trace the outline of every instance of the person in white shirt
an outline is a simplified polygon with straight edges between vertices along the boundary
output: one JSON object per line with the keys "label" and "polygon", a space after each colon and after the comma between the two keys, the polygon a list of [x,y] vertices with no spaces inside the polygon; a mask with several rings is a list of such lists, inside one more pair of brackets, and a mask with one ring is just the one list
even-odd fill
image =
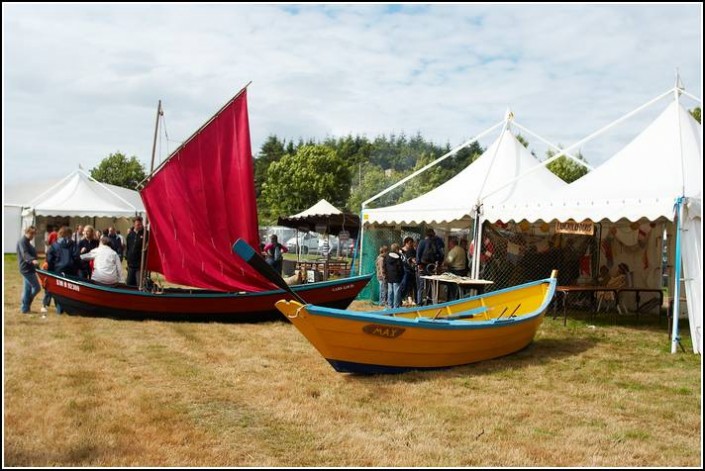
{"label": "person in white shirt", "polygon": [[122,282],[124,278],[123,271],[119,256],[111,246],[111,241],[109,237],[103,236],[100,240],[100,245],[96,248],[87,253],[81,255],[81,260],[94,260],[93,269],[91,280],[104,285],[115,285]]}

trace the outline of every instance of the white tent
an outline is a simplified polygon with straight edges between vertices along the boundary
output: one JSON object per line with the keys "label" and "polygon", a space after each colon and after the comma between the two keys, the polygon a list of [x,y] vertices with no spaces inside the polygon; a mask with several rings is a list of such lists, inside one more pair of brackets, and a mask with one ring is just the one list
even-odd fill
{"label": "white tent", "polygon": [[[660,219],[673,220],[683,205],[681,244],[677,241],[674,297],[676,298],[674,316],[678,317],[679,268],[681,258],[684,262],[686,294],[694,351],[702,354],[702,242],[700,229],[702,190],[702,127],[676,99],[645,129],[626,146],[598,168],[557,192],[532,198],[511,198],[493,208],[493,215],[499,215],[506,220],[520,221],[524,219],[531,221],[572,220],[611,221],[626,220],[637,221],[643,218],[653,221]],[[677,87],[672,91],[677,96],[683,91]],[[674,342],[676,342],[677,320],[674,324]]]}
{"label": "white tent", "polygon": [[47,188],[53,186],[59,181],[58,179],[44,180],[35,180],[30,183],[27,182],[3,185],[3,247],[4,253],[11,253],[16,251],[16,243],[22,235],[22,210],[28,207],[30,201]]}
{"label": "white tent", "polygon": [[[501,185],[540,164],[538,160],[518,141],[508,128],[494,141],[480,157],[450,180],[428,192],[412,200],[393,206],[363,210],[363,220],[365,224],[450,224],[461,221],[468,221],[474,218],[476,204],[482,200],[486,209],[494,207],[509,199],[520,200],[544,194],[548,195],[561,189],[566,186],[565,182],[545,168],[538,169],[527,176],[495,192]],[[483,197],[493,192],[487,199]]]}
{"label": "white tent", "polygon": [[662,217],[673,221],[675,199],[680,195],[693,196],[702,191],[702,132],[700,124],[678,103],[673,102],[643,131],[626,146],[602,165],[558,192],[526,198],[519,195],[491,208],[494,214],[501,215],[502,219],[537,221],[565,220],[572,219],[579,221],[589,219],[593,221],[627,219],[634,222],[644,217],[652,221]]}
{"label": "white tent", "polygon": [[291,216],[287,219],[305,219],[309,217],[316,216],[323,216],[338,215],[342,214],[342,212],[326,200],[322,199],[311,207],[301,212]]}
{"label": "white tent", "polygon": [[22,220],[21,215],[22,207],[17,205],[5,204],[3,212],[3,247],[4,253],[10,253],[16,251],[16,245],[22,234]]}
{"label": "white tent", "polygon": [[129,218],[135,215],[144,213],[144,208],[138,192],[113,185],[98,182],[81,170],[76,170],[60,180],[35,181],[8,185],[4,189],[4,201],[3,214],[5,221],[3,237],[4,241],[3,246],[5,253],[15,251],[17,241],[21,235],[21,229],[31,224],[38,225],[39,232],[35,241],[38,250],[43,250],[42,230],[48,222],[47,218],[59,218],[72,219],[72,224],[99,224],[101,229],[113,225],[118,229],[126,230],[132,224],[123,218]]}
{"label": "white tent", "polygon": [[27,204],[27,208],[23,212],[23,218],[30,219],[36,216],[100,217],[129,217],[145,212],[139,195],[136,191],[101,183],[92,178],[82,170],[76,170],[63,179],[40,194]]}

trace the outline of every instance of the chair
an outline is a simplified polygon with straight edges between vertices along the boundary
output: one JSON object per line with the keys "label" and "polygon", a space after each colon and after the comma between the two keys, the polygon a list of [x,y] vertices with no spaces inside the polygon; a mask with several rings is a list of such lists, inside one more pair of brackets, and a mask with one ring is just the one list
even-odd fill
{"label": "chair", "polygon": [[605,308],[604,312],[608,312],[610,310],[615,306],[616,302],[615,297],[613,292],[609,291],[597,291],[596,295],[598,302],[596,310],[599,313],[601,310],[604,301]]}
{"label": "chair", "polygon": [[[634,273],[631,271],[627,271],[625,274],[625,285],[619,288],[634,288]],[[618,296],[618,302],[616,302],[616,306],[619,314],[623,314],[622,310],[627,314],[628,310],[622,299]]]}
{"label": "chair", "polygon": [[[622,302],[618,302],[615,292],[611,291],[597,291],[596,295],[598,302],[596,311],[599,312],[604,301],[606,309],[616,308],[620,315],[624,313],[621,311],[628,312]],[[609,280],[605,286],[607,288],[616,289],[630,287],[633,283],[633,274],[631,271],[627,271],[620,269],[620,274],[613,277]]]}

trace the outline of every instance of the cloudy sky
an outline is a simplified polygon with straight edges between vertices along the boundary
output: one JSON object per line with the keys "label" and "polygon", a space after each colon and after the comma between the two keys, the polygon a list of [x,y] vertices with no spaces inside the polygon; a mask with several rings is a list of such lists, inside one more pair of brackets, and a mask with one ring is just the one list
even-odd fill
{"label": "cloudy sky", "polygon": [[[230,5],[24,5],[3,3],[3,179],[7,183],[64,176],[80,165],[89,170],[114,151],[136,156],[148,166],[157,100],[163,100],[169,141],[162,139],[161,158],[191,134],[247,82],[253,82],[249,89],[250,122],[254,153],[270,133],[288,139],[364,134],[370,137],[393,133],[421,134],[435,142],[455,146],[500,121],[508,107],[514,111],[517,122],[552,141],[568,146],[674,86],[676,69],[689,93],[702,97],[702,5],[615,5],[466,5],[462,6],[380,5],[358,6]],[[667,106],[664,102],[581,149],[592,164],[600,164]],[[530,147],[543,157],[546,147],[529,135]],[[698,104],[684,99],[688,109]],[[495,134],[481,143],[489,145]]]}

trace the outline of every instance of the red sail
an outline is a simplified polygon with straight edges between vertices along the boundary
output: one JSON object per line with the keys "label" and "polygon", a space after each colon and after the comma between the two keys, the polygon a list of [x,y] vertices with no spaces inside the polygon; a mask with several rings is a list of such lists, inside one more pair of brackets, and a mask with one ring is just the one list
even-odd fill
{"label": "red sail", "polygon": [[253,165],[250,141],[246,89],[170,157],[169,161],[160,168],[142,190],[141,194],[149,220],[151,230],[147,266],[149,270],[160,272],[172,283],[228,292],[237,291],[258,291],[273,289],[273,285],[232,252],[232,245],[240,237],[255,247],[259,247]]}

